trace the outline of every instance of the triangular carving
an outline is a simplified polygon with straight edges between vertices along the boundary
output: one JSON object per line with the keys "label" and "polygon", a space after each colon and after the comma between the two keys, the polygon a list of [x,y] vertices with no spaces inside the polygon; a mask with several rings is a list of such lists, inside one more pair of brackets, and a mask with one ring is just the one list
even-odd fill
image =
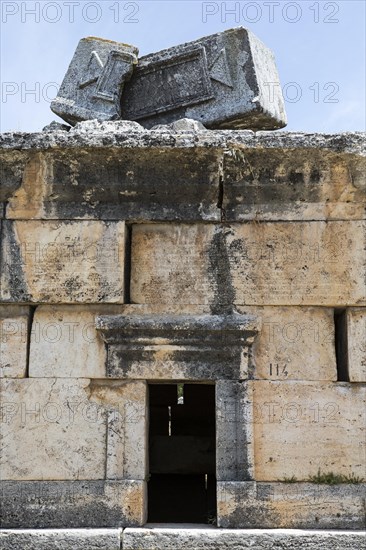
{"label": "triangular carving", "polygon": [[85,70],[85,77],[83,81],[79,83],[79,88],[83,88],[98,80],[102,67],[103,69],[103,64],[97,52],[93,51],[87,66]]}
{"label": "triangular carving", "polygon": [[226,52],[225,48],[222,48],[211,66],[209,73],[210,74],[210,78],[215,80],[229,87],[233,87],[233,84],[231,76],[227,59]]}

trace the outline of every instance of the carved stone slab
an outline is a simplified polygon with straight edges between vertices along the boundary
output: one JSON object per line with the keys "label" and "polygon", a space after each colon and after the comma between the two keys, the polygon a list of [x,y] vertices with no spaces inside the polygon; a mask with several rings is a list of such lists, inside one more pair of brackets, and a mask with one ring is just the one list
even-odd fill
{"label": "carved stone slab", "polygon": [[120,112],[120,98],[123,88],[124,82],[130,78],[134,66],[137,62],[138,49],[134,46],[88,36],[80,41],[61,86],[58,95],[51,104],[51,110],[72,125],[79,121],[91,119],[108,120],[119,118]]}
{"label": "carved stone slab", "polygon": [[248,365],[248,349],[252,344],[258,329],[257,322],[253,316],[235,314],[231,315],[172,315],[160,316],[156,315],[126,316],[122,315],[98,316],[95,323],[107,345],[107,377],[116,378],[193,380],[231,379],[242,379],[247,377]]}
{"label": "carved stone slab", "polygon": [[129,82],[125,87],[122,98],[122,118],[137,121],[149,128],[157,124],[165,124],[184,117],[198,120],[210,128],[232,128],[273,129],[285,127],[286,123],[284,104],[274,59],[271,51],[250,32],[243,28],[239,27],[142,57]]}
{"label": "carved stone slab", "polygon": [[[255,317],[260,327],[252,347],[252,357],[249,363],[248,378],[274,380],[337,381],[337,371],[335,351],[334,314],[333,308],[314,307],[235,306],[238,313]],[[128,304],[113,306],[103,306],[109,309],[103,311],[98,305],[99,315],[111,314],[111,308],[118,308],[118,312],[124,316],[139,315],[209,315],[210,305],[175,304]],[[56,370],[50,359],[49,353],[44,353],[44,358],[40,366],[43,373],[48,372],[55,376],[61,376],[61,372],[65,372],[65,368]],[[44,314],[44,325],[50,321],[50,316],[45,314],[52,308],[43,306],[37,309],[35,320],[40,309]],[[66,317],[69,322],[78,320],[76,314]],[[73,350],[73,354],[77,356],[76,337]],[[91,327],[87,335],[95,335]],[[91,369],[88,362],[88,367],[83,364],[83,368]],[[63,309],[57,308],[57,314]],[[73,371],[72,377],[78,374]],[[77,334],[78,326],[74,332]],[[82,363],[82,359],[76,360]]]}
{"label": "carved stone slab", "polygon": [[124,222],[99,222],[69,221],[60,223],[56,221],[45,222],[34,220],[30,222],[18,221],[13,223],[7,220],[2,223],[2,240],[1,244],[2,264],[0,295],[1,302],[87,303],[106,302],[113,303],[123,303],[124,287],[124,262],[126,233]]}
{"label": "carved stone slab", "polygon": [[151,304],[208,304],[215,308],[221,304],[252,305],[298,305],[331,306],[366,305],[365,282],[366,267],[364,249],[366,223],[361,221],[332,221],[328,223],[315,221],[291,223],[278,222],[224,225],[202,224],[193,225],[143,224],[133,226],[132,242],[131,302]]}

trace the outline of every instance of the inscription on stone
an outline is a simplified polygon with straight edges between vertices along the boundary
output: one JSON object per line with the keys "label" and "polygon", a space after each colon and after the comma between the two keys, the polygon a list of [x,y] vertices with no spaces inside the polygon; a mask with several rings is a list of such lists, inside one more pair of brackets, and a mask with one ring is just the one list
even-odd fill
{"label": "inscription on stone", "polygon": [[366,268],[363,247],[366,227],[364,221],[347,222],[299,222],[290,226],[285,223],[244,224],[239,226],[187,225],[140,225],[133,228],[132,243],[131,297],[134,303],[144,303],[209,304],[213,307],[220,303],[245,305],[308,305],[365,305],[364,281]]}
{"label": "inscription on stone", "polygon": [[58,223],[54,222],[44,222],[35,220],[31,222],[14,222],[8,221],[3,224],[2,251],[4,266],[1,276],[1,287],[0,300],[8,301],[56,303],[95,302],[123,303],[124,285],[124,259],[125,229],[124,222],[110,223],[87,221]]}

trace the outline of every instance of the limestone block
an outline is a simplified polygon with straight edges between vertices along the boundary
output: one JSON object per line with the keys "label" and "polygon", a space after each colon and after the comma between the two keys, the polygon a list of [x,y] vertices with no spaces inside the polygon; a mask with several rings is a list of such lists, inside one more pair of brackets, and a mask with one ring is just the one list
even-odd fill
{"label": "limestone block", "polygon": [[71,548],[75,550],[120,550],[121,529],[96,529],[90,530],[76,529],[52,530],[48,529],[32,530],[20,530],[6,530],[0,531],[0,543],[2,550],[13,550],[21,548],[24,550],[48,550],[55,547],[59,550],[70,550]]}
{"label": "limestone block", "polygon": [[139,528],[126,528],[123,533],[123,550],[164,550],[168,549],[185,550],[220,550],[224,548],[228,550],[241,550],[250,549],[271,550],[275,549],[288,550],[359,550],[363,543],[364,532],[350,531],[313,531],[273,529],[219,529],[208,526],[204,528],[185,526],[180,527],[174,526],[166,527],[162,525],[156,526],[150,526]]}
{"label": "limestone block", "polygon": [[[246,528],[273,529],[363,529],[365,524],[364,511],[364,499],[366,495],[366,484],[356,484],[320,485],[312,483],[296,483],[218,482],[217,487],[217,510],[219,527],[230,528]],[[324,548],[322,542],[315,548]]]}
{"label": "limestone block", "polygon": [[361,132],[334,135],[306,134],[285,132],[217,131],[193,131],[185,121],[181,120],[153,131],[144,130],[139,124],[129,121],[100,122],[90,121],[79,123],[69,131],[55,127],[39,133],[7,133],[0,136],[0,167],[0,202],[7,201],[7,219],[92,219],[144,221],[193,221],[198,220],[227,221],[336,220],[365,219],[365,159],[362,155],[364,138]]}
{"label": "limestone block", "polygon": [[132,242],[131,299],[135,303],[209,304],[212,309],[231,303],[251,305],[324,305],[333,306],[366,304],[365,281],[366,272],[364,249],[366,222],[354,221],[350,222],[252,223],[240,225],[142,225],[133,227]]}
{"label": "limestone block", "polygon": [[2,527],[10,529],[39,528],[65,528],[70,529],[84,527],[92,528],[111,527],[138,526],[146,524],[146,514],[147,490],[145,481],[138,480],[106,481],[102,480],[96,481],[0,481]]}
{"label": "limestone block", "polygon": [[285,380],[320,380],[337,381],[337,375],[334,338],[334,328],[333,309],[306,307],[252,307],[237,308],[240,312],[254,315],[261,320],[261,328],[253,346],[253,363],[252,371],[250,376],[255,379]]}
{"label": "limestone block", "polygon": [[46,379],[4,380],[1,387],[1,420],[2,434],[1,473],[2,479],[15,480],[45,479],[52,480],[85,479],[114,479],[145,479],[147,458],[146,401],[146,383],[141,381],[99,381],[50,378]]}
{"label": "limestone block", "polygon": [[117,313],[120,306],[101,306],[37,306],[33,319],[30,343],[29,374],[30,378],[43,378],[52,377],[65,378],[69,377],[76,378],[106,378],[106,350],[102,339],[95,328],[95,316],[104,313]]}
{"label": "limestone block", "polygon": [[[220,170],[222,163],[222,152],[214,148],[168,148],[146,147],[118,148],[105,146],[97,149],[61,148],[35,153],[25,166],[21,184],[12,188],[13,192],[8,194],[7,219],[82,219],[152,221],[181,220],[185,221],[204,220],[220,221],[221,212],[217,205],[219,193]],[[20,172],[22,166],[14,161]]]}
{"label": "limestone block", "polygon": [[148,473],[148,419],[147,386],[145,381],[95,381],[90,384],[90,400],[106,410],[107,418],[106,478],[114,480],[122,479],[145,480]]}
{"label": "limestone block", "polygon": [[216,478],[221,481],[232,480],[246,480],[253,479],[254,455],[253,441],[252,404],[248,395],[248,388],[247,383],[235,381],[218,380],[216,384]]}
{"label": "limestone block", "polygon": [[2,480],[37,480],[103,479],[105,475],[105,459],[106,431],[105,410],[89,400],[89,380],[51,379],[23,379],[19,380],[5,379],[1,381],[1,433],[2,437],[0,474]]}
{"label": "limestone block", "polygon": [[30,310],[28,307],[12,306],[0,306],[0,378],[22,378],[26,376],[27,368],[27,354]]}
{"label": "limestone block", "polygon": [[366,158],[360,155],[326,151],[321,148],[310,149],[285,149],[279,146],[269,150],[262,147],[254,149],[245,149],[227,152],[224,157],[223,184],[223,207],[226,221],[267,220],[329,220],[366,219],[366,187],[365,182]]}
{"label": "limestone block", "polygon": [[252,400],[253,406],[254,472],[256,481],[282,481],[286,478],[294,477],[300,481],[308,481],[309,477],[317,474],[319,469],[323,473],[342,474],[346,476],[356,475],[362,478],[365,473],[365,407],[366,388],[345,383],[298,382],[294,381],[282,382],[266,381],[248,381],[248,399]]}
{"label": "limestone block", "polygon": [[[123,119],[136,120],[149,128],[157,124],[169,123],[183,117],[195,119],[212,128],[233,128],[274,129],[286,126],[286,117],[282,93],[272,52],[248,30],[238,27],[142,57],[130,80],[125,87],[121,103]],[[268,82],[274,83],[274,95],[270,96]]]}
{"label": "limestone block", "polygon": [[351,382],[366,382],[366,308],[351,308],[347,310],[347,331],[348,367],[349,378]]}
{"label": "limestone block", "polygon": [[11,222],[6,220],[3,224],[2,246],[3,270],[1,278],[1,297],[2,301],[21,302],[72,303],[78,302],[91,303],[96,302],[123,303],[124,295],[124,266],[125,226],[123,222],[110,223],[93,221],[63,222],[21,221]]}

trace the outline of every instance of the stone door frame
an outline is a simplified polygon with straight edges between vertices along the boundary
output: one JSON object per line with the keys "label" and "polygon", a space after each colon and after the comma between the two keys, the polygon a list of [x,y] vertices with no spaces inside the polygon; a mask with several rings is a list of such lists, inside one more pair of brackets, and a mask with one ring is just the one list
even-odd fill
{"label": "stone door frame", "polygon": [[145,402],[141,404],[139,421],[144,423],[144,442],[135,459],[140,460],[146,479],[148,475],[148,394],[147,387],[149,383],[211,383],[215,385],[216,414],[216,479],[218,496],[227,482],[250,481],[254,479],[254,466],[252,425],[253,411],[252,402],[248,393],[249,360],[254,339],[258,332],[258,321],[252,316],[234,313],[221,315],[169,315],[140,314],[128,315],[108,315],[96,317],[96,326],[106,344],[107,350],[106,374],[109,378],[145,384]]}

